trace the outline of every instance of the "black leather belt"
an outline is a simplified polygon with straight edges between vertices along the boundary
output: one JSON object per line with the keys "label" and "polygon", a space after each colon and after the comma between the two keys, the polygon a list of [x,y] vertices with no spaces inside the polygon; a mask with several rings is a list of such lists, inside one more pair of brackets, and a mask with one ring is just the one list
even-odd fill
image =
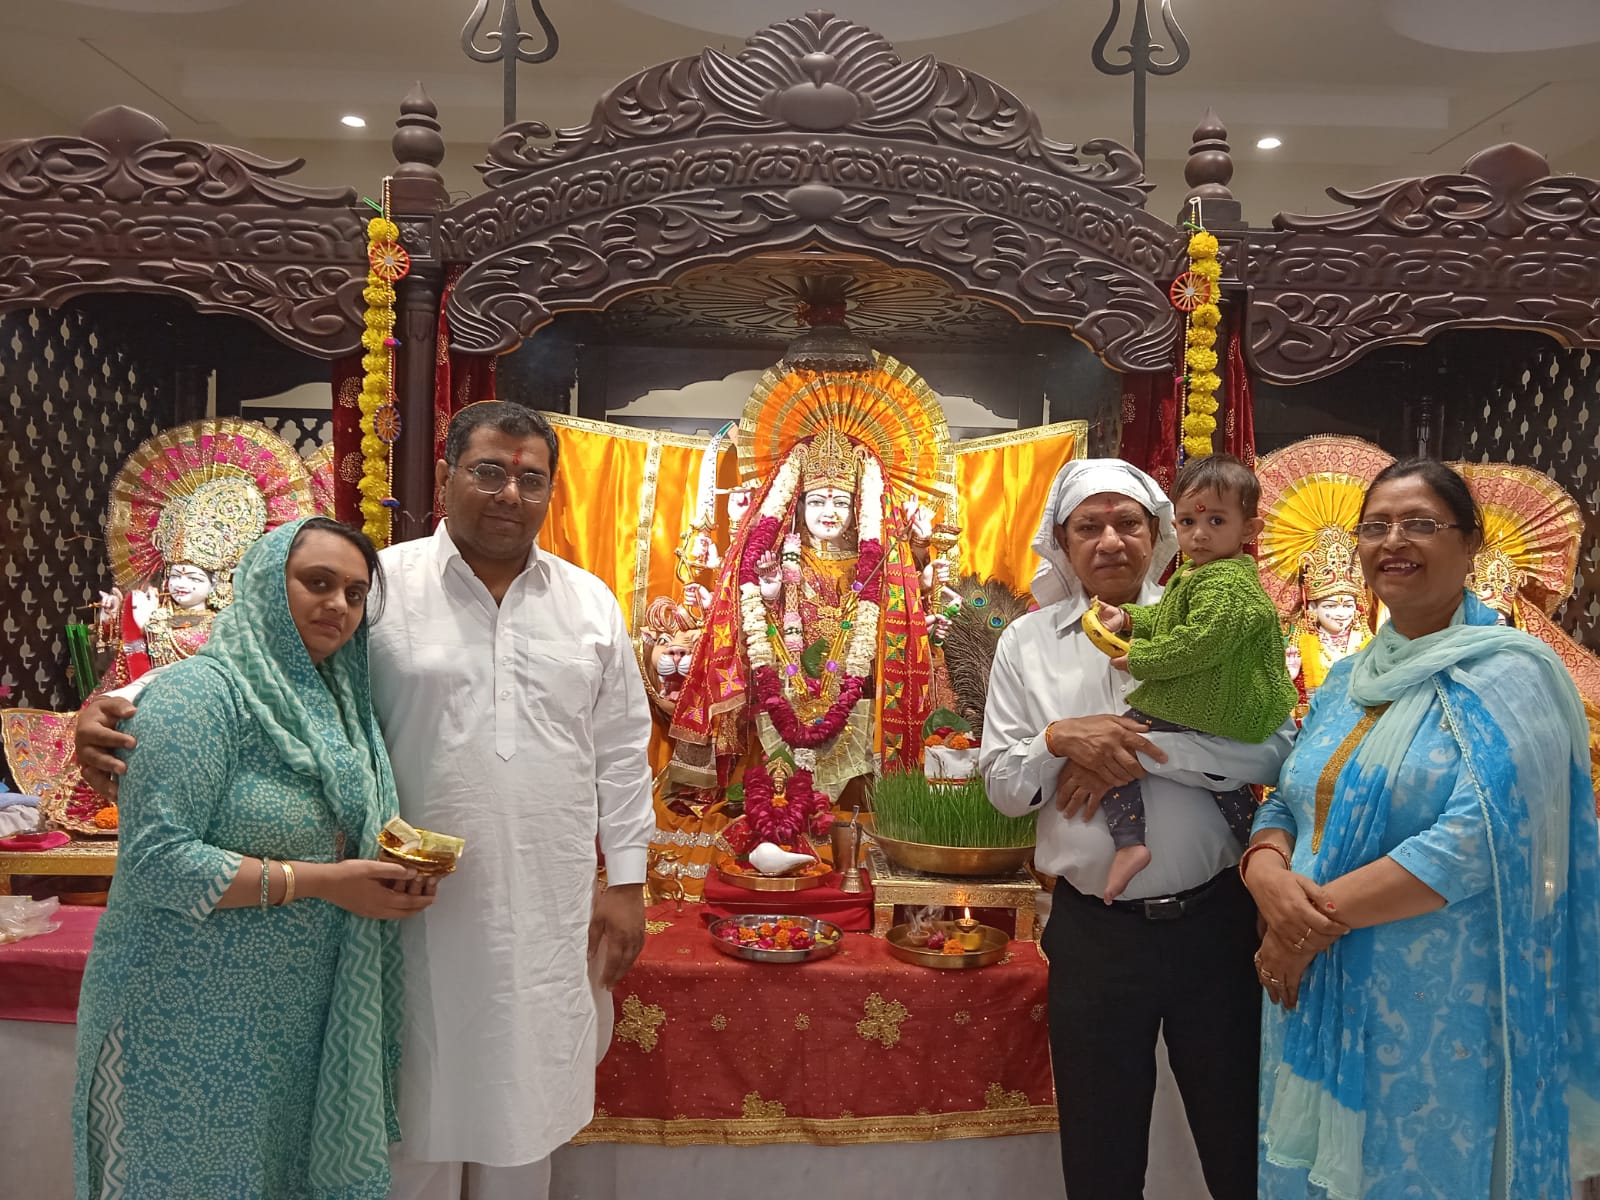
{"label": "black leather belt", "polygon": [[1140,916],[1147,920],[1161,921],[1178,919],[1194,911],[1220,892],[1225,878],[1234,872],[1231,868],[1221,872],[1202,885],[1172,895],[1131,900],[1115,900],[1108,907],[1101,897],[1083,894],[1062,878],[1055,894],[1060,895],[1063,888],[1070,894],[1085,902],[1103,909],[1107,908]]}

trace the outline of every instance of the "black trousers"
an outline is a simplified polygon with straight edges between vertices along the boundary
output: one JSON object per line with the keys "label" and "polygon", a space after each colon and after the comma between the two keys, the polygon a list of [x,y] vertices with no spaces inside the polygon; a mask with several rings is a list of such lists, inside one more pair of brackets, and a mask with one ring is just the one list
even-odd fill
{"label": "black trousers", "polygon": [[1155,1043],[1161,1031],[1213,1200],[1256,1200],[1258,1077],[1261,990],[1251,961],[1258,945],[1255,907],[1234,870],[1218,877],[1204,901],[1177,918],[1158,920],[1075,893],[1064,880],[1058,884],[1041,942],[1050,962],[1048,1012],[1064,1179],[1068,1200],[1142,1200],[1148,1156],[1150,1117],[1156,1082]]}

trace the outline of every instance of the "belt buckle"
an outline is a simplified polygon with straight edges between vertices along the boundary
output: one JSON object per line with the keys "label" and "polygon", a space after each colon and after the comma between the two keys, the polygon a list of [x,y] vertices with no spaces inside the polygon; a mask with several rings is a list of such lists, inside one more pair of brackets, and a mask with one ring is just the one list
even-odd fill
{"label": "belt buckle", "polygon": [[1157,898],[1143,900],[1143,915],[1147,920],[1158,921],[1177,919],[1183,915],[1185,910],[1185,901],[1175,896]]}

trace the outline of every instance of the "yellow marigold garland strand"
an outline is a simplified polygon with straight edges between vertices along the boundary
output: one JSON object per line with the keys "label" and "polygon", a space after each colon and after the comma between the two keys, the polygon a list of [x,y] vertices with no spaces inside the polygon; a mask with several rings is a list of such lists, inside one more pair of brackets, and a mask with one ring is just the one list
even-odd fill
{"label": "yellow marigold garland strand", "polygon": [[[363,296],[366,303],[365,328],[362,336],[364,381],[359,401],[363,473],[358,486],[364,531],[378,548],[388,545],[391,533],[390,511],[382,502],[391,495],[390,448],[377,434],[374,423],[377,412],[390,402],[392,391],[392,352],[396,294],[393,284],[381,276],[376,265],[371,266]],[[395,242],[399,235],[398,227],[384,215],[370,219],[367,229],[369,248]]]}
{"label": "yellow marigold garland strand", "polygon": [[1222,316],[1217,301],[1222,270],[1218,256],[1219,246],[1217,239],[1201,225],[1198,203],[1190,227],[1193,231],[1189,243],[1190,272],[1209,284],[1209,295],[1189,313],[1186,325],[1184,375],[1186,394],[1186,411],[1183,423],[1183,448],[1185,458],[1203,458],[1213,453],[1212,437],[1217,425],[1215,415],[1219,407],[1215,394],[1222,382],[1217,373],[1218,356],[1214,349]]}

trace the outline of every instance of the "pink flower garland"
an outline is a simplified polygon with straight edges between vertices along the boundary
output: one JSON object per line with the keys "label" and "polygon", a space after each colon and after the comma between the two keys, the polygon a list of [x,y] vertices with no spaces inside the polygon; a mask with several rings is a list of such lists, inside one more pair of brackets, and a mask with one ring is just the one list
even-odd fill
{"label": "pink flower garland", "polygon": [[770,772],[764,766],[751,766],[744,775],[746,819],[759,841],[771,842],[780,846],[796,846],[807,829],[818,836],[823,836],[831,825],[832,817],[826,797],[815,791],[811,771],[798,769],[787,781],[781,801],[777,797]]}
{"label": "pink flower garland", "polygon": [[761,667],[756,670],[755,678],[758,707],[768,714],[784,742],[792,748],[814,749],[834,738],[843,730],[850,712],[865,692],[865,679],[859,676],[844,675],[839,694],[821,719],[810,725],[803,725],[787,700],[783,697],[780,677],[774,667]]}

